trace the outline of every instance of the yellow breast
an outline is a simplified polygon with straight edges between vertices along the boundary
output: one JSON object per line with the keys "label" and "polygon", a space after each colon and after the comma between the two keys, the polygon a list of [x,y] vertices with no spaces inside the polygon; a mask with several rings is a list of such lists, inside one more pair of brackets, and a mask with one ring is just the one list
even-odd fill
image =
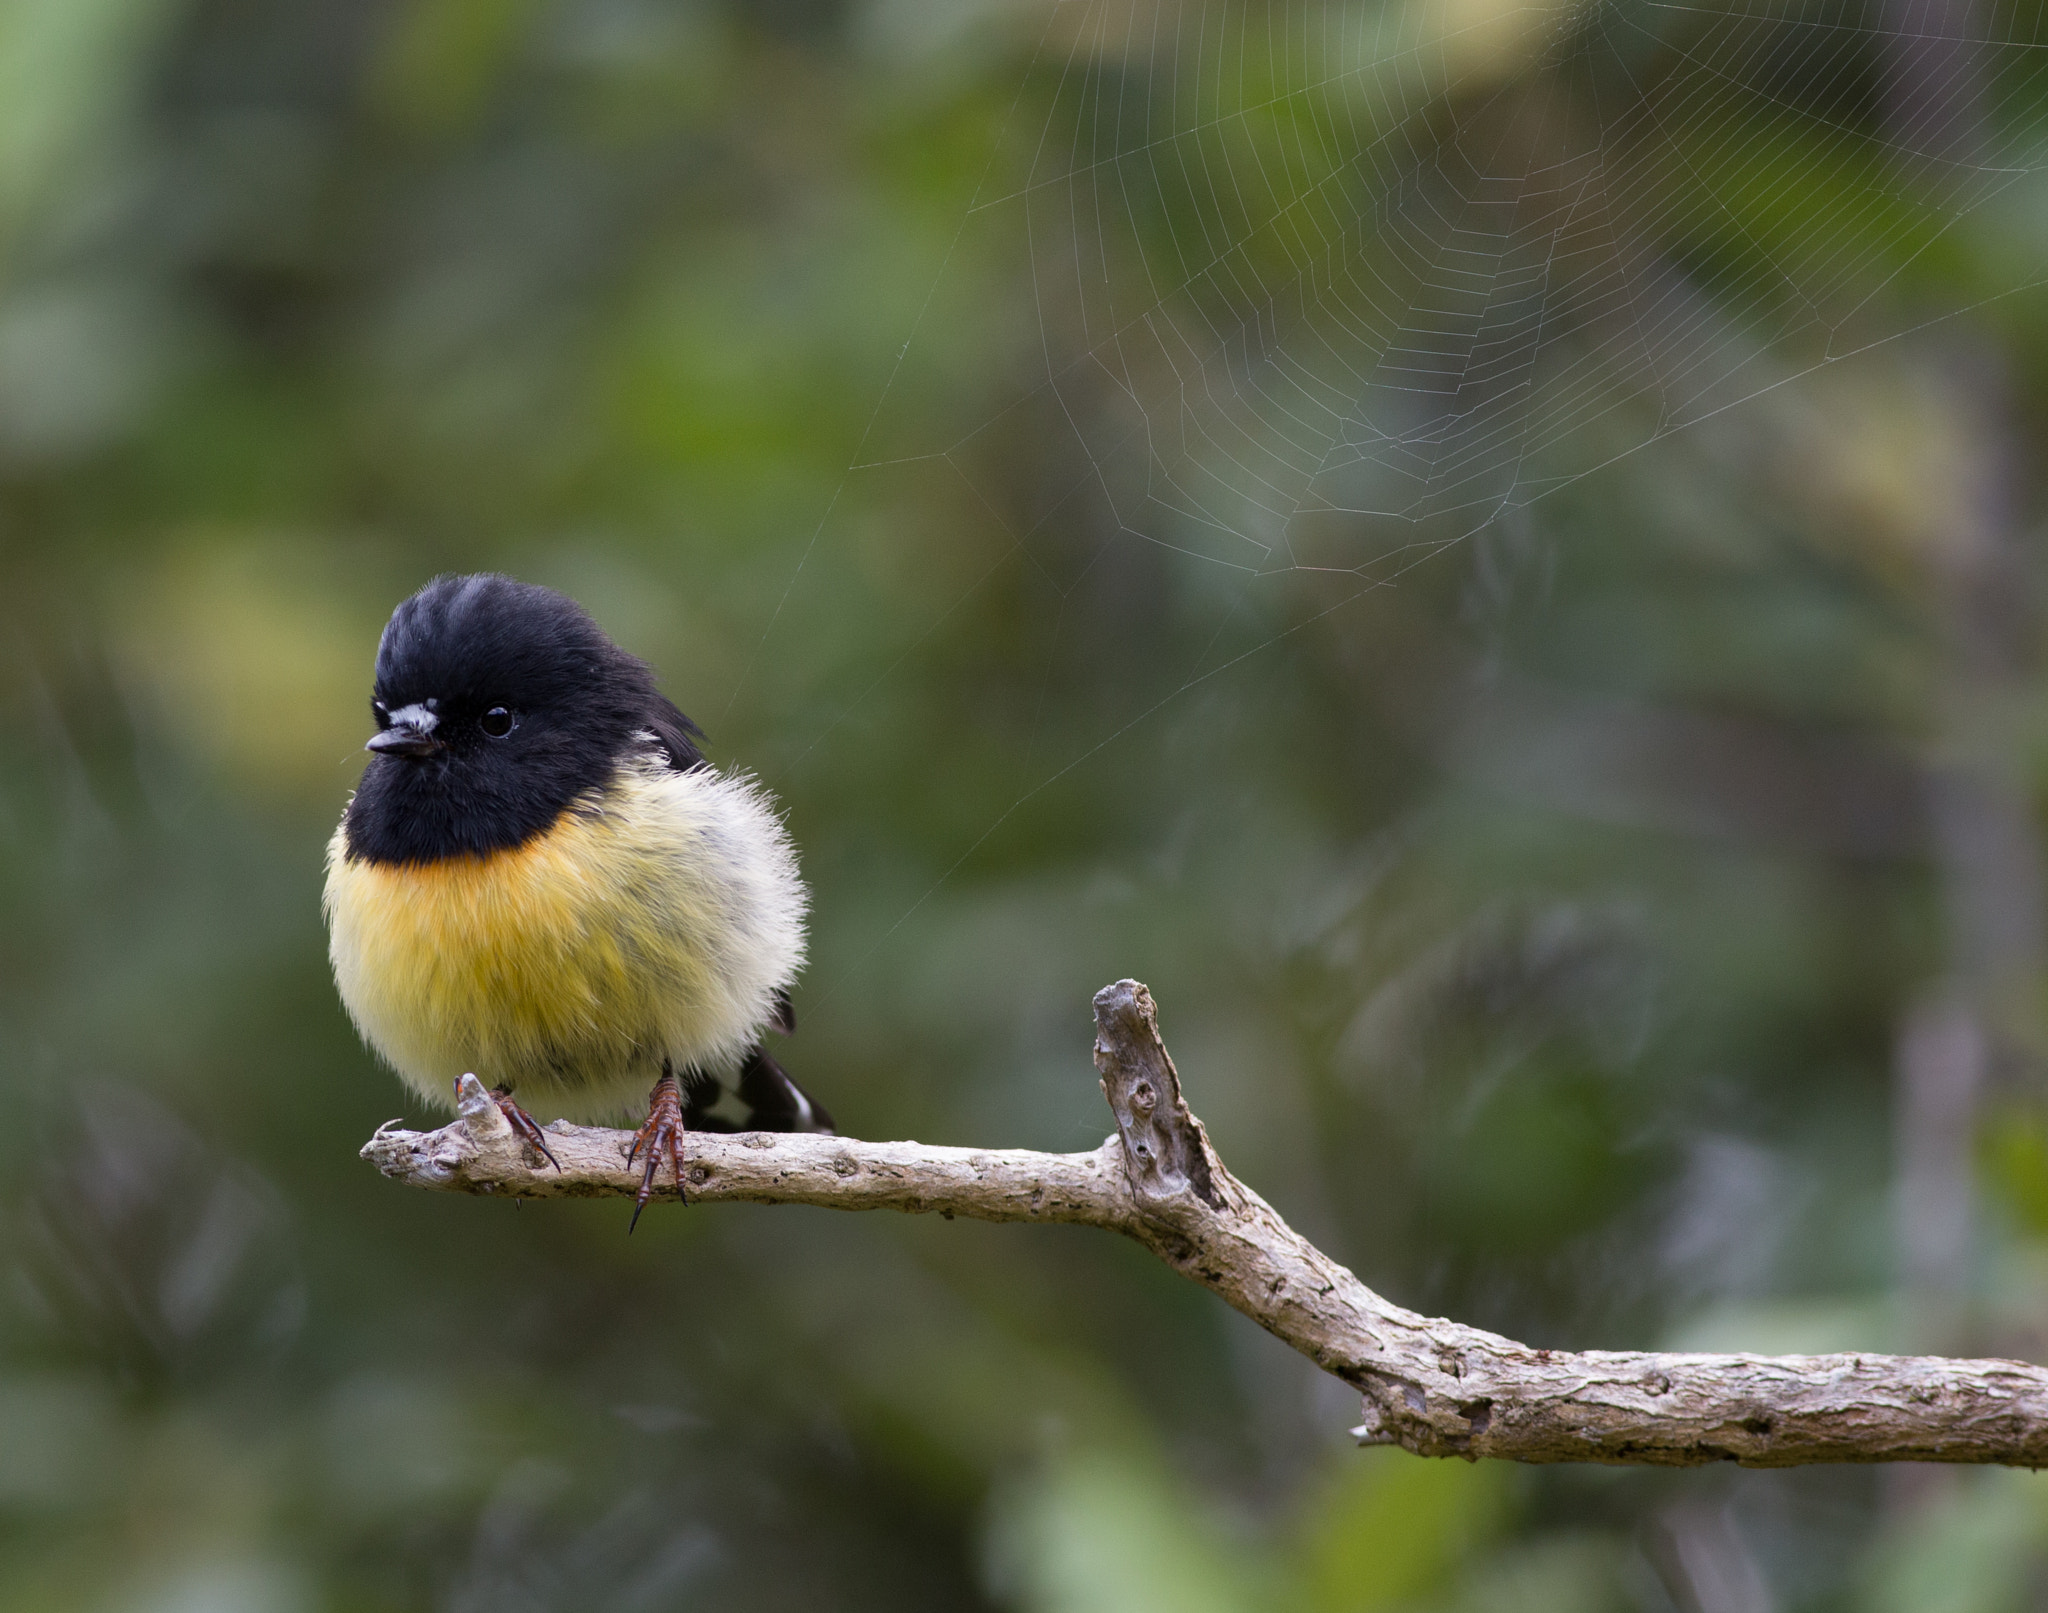
{"label": "yellow breast", "polygon": [[[603,1119],[642,1099],[665,1059],[710,1068],[743,1052],[801,959],[802,895],[781,829],[746,781],[635,770],[519,848],[422,864],[373,864],[350,855],[344,825],[330,845],[326,894],[332,962],[343,999],[365,1037],[423,1096],[447,1105],[455,1077],[470,1070],[490,1084],[508,1080],[534,1112]],[[787,876],[762,883],[757,841],[764,827]],[[793,909],[776,934],[777,906]]]}

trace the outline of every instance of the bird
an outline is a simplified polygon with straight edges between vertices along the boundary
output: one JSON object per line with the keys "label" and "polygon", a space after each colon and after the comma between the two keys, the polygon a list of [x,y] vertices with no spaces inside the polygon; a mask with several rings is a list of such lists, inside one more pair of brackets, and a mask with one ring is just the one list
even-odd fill
{"label": "bird", "polygon": [[462,1074],[479,1074],[522,1141],[559,1170],[536,1114],[594,1123],[644,1111],[627,1163],[646,1155],[629,1232],[655,1192],[660,1162],[667,1160],[682,1198],[682,1142],[687,1130],[833,1131],[832,1119],[764,1048],[764,1032],[793,1033],[792,987],[805,960],[808,898],[791,840],[772,797],[750,775],[713,768],[699,747],[704,733],[659,691],[653,669],[615,644],[582,606],[560,592],[495,573],[438,576],[394,609],[375,653],[368,763],[328,845],[323,906],[338,994],[361,1037],[419,1096],[446,1109]]}

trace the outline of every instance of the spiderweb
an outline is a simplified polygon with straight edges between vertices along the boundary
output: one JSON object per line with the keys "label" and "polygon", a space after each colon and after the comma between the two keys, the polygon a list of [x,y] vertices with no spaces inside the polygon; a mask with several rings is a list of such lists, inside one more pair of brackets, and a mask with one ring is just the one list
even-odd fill
{"label": "spiderweb", "polygon": [[[1028,15],[1038,34],[1012,108],[933,295],[970,259],[1014,266],[1027,359],[981,417],[937,430],[885,395],[850,475],[908,465],[961,480],[1066,589],[1084,587],[1095,557],[1114,544],[1149,544],[1213,579],[1256,628],[1203,666],[1177,668],[1108,727],[1096,751],[1160,706],[1353,599],[1599,470],[1818,369],[1945,322],[1970,319],[2042,284],[2048,265],[2048,32],[2039,6],[1995,0],[1750,0],[1696,6],[1641,0],[1068,1]],[[994,484],[988,443],[1028,430],[1068,472],[1026,492]],[[939,338],[921,323],[902,360],[914,365]]]}

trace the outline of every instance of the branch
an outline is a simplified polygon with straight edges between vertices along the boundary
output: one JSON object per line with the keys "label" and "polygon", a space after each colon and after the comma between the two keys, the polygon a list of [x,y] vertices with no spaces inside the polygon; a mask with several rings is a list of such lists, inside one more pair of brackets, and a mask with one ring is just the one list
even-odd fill
{"label": "branch", "polygon": [[[1145,986],[1125,980],[1097,994],[1095,1059],[1118,1130],[1092,1153],[1066,1154],[868,1142],[812,1134],[691,1134],[685,1152],[688,1198],[961,1215],[983,1220],[1084,1223],[1130,1236],[1364,1395],[1361,1444],[1398,1444],[1421,1455],[1686,1466],[1726,1460],[1753,1467],[1908,1460],[2048,1466],[2048,1372],[2022,1362],[1871,1355],[1764,1356],[1544,1350],[1391,1304],[1301,1237],[1224,1167],[1184,1100]],[[630,1133],[554,1122],[546,1130],[559,1172],[527,1152],[475,1077],[462,1077],[458,1120],[431,1134],[382,1127],[361,1152],[388,1176],[426,1188],[521,1197],[632,1196],[640,1175],[625,1164]]]}

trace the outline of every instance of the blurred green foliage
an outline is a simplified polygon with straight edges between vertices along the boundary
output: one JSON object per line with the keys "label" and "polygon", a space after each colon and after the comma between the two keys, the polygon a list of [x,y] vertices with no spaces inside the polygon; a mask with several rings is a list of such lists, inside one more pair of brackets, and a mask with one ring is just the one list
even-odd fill
{"label": "blurred green foliage", "polygon": [[[325,977],[320,852],[359,765],[372,649],[390,606],[438,570],[494,567],[574,592],[788,808],[818,907],[790,1066],[861,1136],[1085,1149],[1106,1129],[1087,1059],[1091,991],[1125,974],[1150,982],[1191,1097],[1233,1168],[1390,1297],[1555,1346],[1942,1347],[2038,1356],[2048,1335],[2037,809],[2048,766],[2037,453],[2048,412],[2048,140],[2039,3],[1929,16],[1835,0],[1775,7],[979,0],[0,0],[0,1609],[182,1613],[849,1608],[1496,1610],[2022,1609],[2048,1584],[2048,1494],[2031,1474],[1519,1472],[1352,1450],[1355,1398],[1137,1250],[1094,1235],[731,1207],[653,1215],[629,1243],[618,1205],[445,1202],[379,1181],[354,1151],[405,1098],[355,1041]],[[1933,1297],[1893,1226],[1919,1125],[1900,1088],[1916,1005],[1961,992],[1993,1056],[1960,1135],[1970,1235]]]}

